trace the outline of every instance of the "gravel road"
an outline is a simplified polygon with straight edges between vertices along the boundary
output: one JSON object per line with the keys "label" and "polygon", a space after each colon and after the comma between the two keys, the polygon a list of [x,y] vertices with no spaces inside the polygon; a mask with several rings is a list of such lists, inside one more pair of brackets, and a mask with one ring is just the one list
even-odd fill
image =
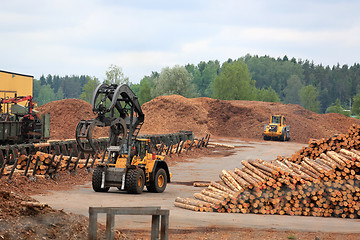
{"label": "gravel road", "polygon": [[[88,216],[88,207],[124,207],[147,206],[160,206],[164,209],[170,209],[170,229],[184,229],[216,227],[233,229],[238,228],[252,228],[323,232],[356,233],[360,233],[360,220],[311,217],[244,214],[212,213],[206,213],[194,212],[174,207],[173,204],[176,197],[190,197],[193,193],[200,192],[202,188],[195,188],[190,184],[194,181],[216,181],[222,169],[232,170],[240,165],[241,160],[260,158],[264,160],[272,160],[279,156],[289,156],[301,148],[304,144],[289,142],[246,142],[238,140],[219,139],[215,141],[236,146],[231,155],[227,154],[219,157],[204,157],[177,163],[169,168],[173,174],[172,182],[168,186],[165,192],[160,194],[145,192],[140,195],[131,195],[113,188],[107,193],[95,193],[91,187],[91,182],[70,191],[52,191],[48,194],[32,196],[39,201],[48,203],[53,208]],[[151,223],[151,216],[116,216],[115,228],[122,229],[150,229]],[[100,216],[99,221],[105,223],[105,216]]]}

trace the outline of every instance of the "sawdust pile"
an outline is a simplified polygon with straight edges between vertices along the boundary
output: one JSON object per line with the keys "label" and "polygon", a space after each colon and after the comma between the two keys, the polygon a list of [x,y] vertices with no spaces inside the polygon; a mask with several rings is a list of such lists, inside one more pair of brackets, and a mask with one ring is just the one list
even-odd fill
{"label": "sawdust pile", "polygon": [[[51,124],[50,125],[50,139],[55,140],[75,139],[75,130],[77,125],[80,120],[89,120],[94,118],[97,116],[93,113],[91,104],[87,103],[86,101],[78,99],[63,99],[65,100],[54,101],[41,106],[36,109],[40,113],[38,114],[50,113]],[[108,131],[104,129],[96,128],[95,136],[108,136]]]}
{"label": "sawdust pile", "polygon": [[252,101],[233,101],[217,100],[209,98],[200,98],[190,99],[175,95],[158,97],[143,105],[143,110],[145,113],[145,122],[141,131],[148,133],[156,133],[160,132],[167,133],[176,132],[180,130],[191,130],[197,135],[204,135],[207,133],[217,136],[256,139],[261,140],[264,124],[268,123],[270,115],[275,114],[281,114],[285,116],[290,129],[291,141],[302,142],[308,142],[311,137],[316,139],[340,133],[345,133],[352,124],[360,124],[360,120],[333,113],[327,114],[318,114],[305,109],[298,105]]}
{"label": "sawdust pile", "polygon": [[[333,113],[329,114],[317,114],[303,108],[298,105],[250,101],[231,101],[217,100],[209,98],[198,98],[190,99],[176,95],[158,97],[144,104],[142,108],[145,114],[145,122],[141,130],[141,134],[160,134],[177,132],[181,130],[189,130],[194,132],[198,136],[204,136],[209,133],[215,136],[226,137],[244,138],[262,140],[263,127],[269,120],[270,114],[281,114],[285,116],[290,129],[291,141],[307,143],[311,137],[317,139],[341,133],[345,133],[352,124],[360,124],[360,120]],[[83,119],[93,119],[95,116],[92,111],[91,105],[83,100],[73,99],[65,99],[67,100],[54,101],[39,107],[40,113],[51,113],[51,139],[57,139],[61,140],[75,137],[75,129],[78,122]],[[102,129],[100,136],[107,136],[107,130]]]}

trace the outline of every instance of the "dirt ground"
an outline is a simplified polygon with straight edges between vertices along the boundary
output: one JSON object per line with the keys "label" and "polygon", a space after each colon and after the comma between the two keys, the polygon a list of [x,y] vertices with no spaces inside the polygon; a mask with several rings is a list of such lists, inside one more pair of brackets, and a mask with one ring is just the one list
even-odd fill
{"label": "dirt ground", "polygon": [[[37,178],[33,180],[23,176],[15,176],[9,181],[6,176],[0,179],[0,239],[87,239],[88,231],[88,218],[84,216],[65,212],[62,210],[57,210],[48,206],[40,207],[30,207],[23,204],[25,202],[38,203],[30,195],[43,193],[50,190],[63,191],[69,190],[80,184],[85,184],[91,180],[91,174],[84,170],[71,173],[67,173],[63,172],[59,174],[53,179],[49,179]],[[103,224],[98,224],[98,230],[99,234],[104,234],[105,228]],[[125,236],[116,230],[116,239],[123,239]]]}
{"label": "dirt ground", "polygon": [[[360,238],[360,234],[347,234],[331,233],[311,232],[289,231],[282,231],[271,229],[237,228],[239,229],[227,228],[229,229],[223,228],[211,227],[213,228],[204,228],[181,230],[170,230],[170,239],[186,240],[190,239],[205,240],[219,240],[242,239],[247,240],[254,239],[277,240],[284,239],[313,240],[344,240],[342,239],[351,240],[356,240]],[[129,237],[134,237],[134,239],[148,239],[148,234],[128,231],[123,232]]]}
{"label": "dirt ground", "polygon": [[[360,239],[359,229],[360,225],[359,220],[345,221],[341,219],[306,218],[278,218],[274,216],[263,217],[252,214],[223,215],[212,213],[208,215],[177,208],[172,205],[176,196],[187,197],[200,190],[192,187],[192,182],[216,180],[222,169],[232,169],[240,164],[240,160],[260,157],[266,160],[273,160],[279,155],[291,155],[312,138],[317,139],[343,133],[353,124],[360,124],[360,120],[349,118],[339,114],[316,114],[297,105],[246,101],[227,101],[204,98],[189,99],[175,95],[158,97],[142,106],[145,116],[145,121],[140,134],[157,134],[170,133],[186,130],[193,131],[197,137],[202,137],[209,133],[219,141],[231,144],[244,140],[235,150],[218,147],[205,149],[200,149],[168,158],[169,165],[174,174],[174,180],[168,187],[164,194],[154,196],[147,192],[137,196],[120,193],[116,190],[105,195],[94,193],[90,187],[91,174],[83,170],[69,173],[62,173],[53,179],[38,178],[34,181],[23,177],[16,177],[9,181],[6,177],[0,178],[0,239],[87,239],[87,230],[88,224],[87,211],[89,206],[105,205],[111,200],[115,206],[130,204],[144,205],[144,196],[147,204],[158,204],[171,210],[170,239],[347,239]],[[68,99],[52,102],[37,108],[40,113],[51,113],[51,139],[74,139],[76,126],[79,120],[92,119],[96,116],[92,113],[91,105],[84,101],[75,99]],[[262,126],[267,123],[271,114],[284,114],[290,127],[291,142],[287,143],[276,142],[266,143],[262,141]],[[148,220],[132,219],[124,222],[128,224],[140,223],[140,228],[118,226],[115,239],[149,239],[149,233],[141,224],[149,224]],[[36,199],[49,205],[42,208],[26,207],[22,202],[36,202]],[[108,131],[104,129],[97,132],[94,136],[108,136]],[[104,220],[98,225],[99,235],[104,233]],[[261,151],[251,145],[263,146]],[[77,194],[85,198],[80,199],[73,197]],[[71,209],[74,205],[82,209]],[[237,152],[239,159],[233,159]],[[189,221],[188,216],[192,216],[193,220]],[[280,144],[279,148],[271,147]],[[210,161],[204,163],[204,158]]]}
{"label": "dirt ground", "polygon": [[[70,193],[79,192],[79,184],[88,194],[95,194],[90,187],[91,174],[86,171],[81,170],[71,173],[62,173],[52,180],[39,178],[35,181],[31,181],[27,178],[17,177],[10,181],[4,178],[0,180],[1,189],[0,196],[0,239],[87,239],[87,230],[88,222],[87,213],[83,214],[72,213],[66,209],[70,204],[60,198]],[[231,226],[226,226],[227,220],[216,220],[204,226],[201,219],[191,222],[193,227],[177,225],[170,228],[170,239],[253,239],[257,238],[264,239],[360,239],[359,233],[330,232],[281,229],[274,227],[243,227],[245,222],[249,222],[249,217],[241,214],[235,218],[244,217],[240,219]],[[198,192],[199,188],[192,188],[192,181],[204,180],[208,181],[216,178],[219,171],[210,164],[208,168],[214,170],[206,172],[207,178],[197,174],[198,170],[191,167],[201,168],[200,164],[193,163],[195,159],[200,160],[206,158],[218,159],[218,161],[223,161],[223,168],[230,169],[237,165],[236,161],[232,163],[224,160],[235,157],[235,151],[241,151],[244,157],[255,158],[259,156],[256,149],[250,146],[253,142],[245,142],[237,146],[236,150],[222,147],[202,149],[185,153],[181,157],[173,156],[169,159],[169,164],[174,176],[173,183],[169,185],[164,195],[155,195],[156,204],[166,194],[172,194],[166,204],[173,214],[174,210],[179,211],[185,216],[192,214],[203,214],[173,207],[173,201],[175,197]],[[141,227],[136,229],[119,227],[116,233],[116,239],[149,239],[148,225],[145,228]],[[141,195],[131,196],[116,191],[108,195],[100,194],[100,197],[107,199],[114,198],[117,204],[125,202],[134,202],[141,205],[144,196],[151,205],[149,193],[145,192]],[[85,213],[87,209],[87,204],[98,201],[93,206],[100,204],[105,206],[105,202],[90,196],[83,200],[69,197],[74,205],[85,206]],[[33,197],[52,206],[41,209],[29,209],[21,205],[21,201],[35,201]],[[269,159],[273,159],[275,154],[271,144],[263,154],[268,155]],[[54,197],[66,205],[59,208],[52,204],[54,193],[60,193]],[[104,224],[98,223],[98,236],[104,236]],[[290,154],[299,146],[295,144],[288,147],[284,154]],[[231,144],[237,141],[233,139],[218,142]],[[232,214],[215,214],[221,219]],[[322,218],[311,218],[315,221],[322,221]],[[266,145],[270,143],[261,142],[257,144]],[[186,177],[191,181],[182,182]],[[349,221],[339,225],[349,225]],[[287,143],[273,142],[277,145]],[[43,196],[42,200],[38,198],[39,194]],[[138,223],[144,221],[134,220]],[[122,196],[130,200],[122,199]],[[150,224],[147,219],[146,224]],[[230,218],[229,222],[234,221]],[[299,219],[299,223],[303,220]]]}
{"label": "dirt ground", "polygon": [[[194,181],[206,181],[217,180],[220,169],[232,169],[240,164],[241,159],[261,158],[265,160],[275,159],[277,153],[288,156],[303,144],[276,142],[246,142],[232,139],[221,142],[236,145],[236,149],[215,148],[213,153],[202,152],[203,157],[183,156],[179,163],[174,156],[170,168],[173,175],[173,183],[169,184],[166,191],[161,194],[150,193],[146,191],[140,195],[130,195],[119,191],[115,188],[104,194],[95,193],[89,183],[70,191],[53,191],[49,193],[33,196],[38,200],[47,202],[56,209],[62,209],[66,212],[87,215],[88,206],[108,206],[112,207],[121,206],[127,207],[132,206],[159,206],[170,211],[170,239],[252,239],[256,238],[265,239],[317,239],[360,239],[359,220],[290,216],[282,216],[272,215],[268,216],[251,214],[240,214],[200,213],[174,207],[173,202],[176,197],[189,197],[196,192],[200,192],[201,188],[191,187]],[[135,217],[117,217],[115,227],[129,239],[149,239],[150,218]],[[99,222],[104,223],[105,219],[100,217]]]}

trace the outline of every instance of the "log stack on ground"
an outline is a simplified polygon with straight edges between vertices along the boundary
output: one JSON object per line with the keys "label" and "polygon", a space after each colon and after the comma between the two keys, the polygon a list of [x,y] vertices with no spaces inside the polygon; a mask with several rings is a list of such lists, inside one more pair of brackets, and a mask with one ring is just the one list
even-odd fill
{"label": "log stack on ground", "polygon": [[[176,206],[196,211],[209,211],[222,212],[245,213],[291,215],[354,218],[360,218],[360,160],[359,141],[352,143],[352,139],[356,136],[355,132],[346,136],[351,139],[345,140],[343,136],[339,138],[343,142],[350,143],[351,148],[347,145],[341,144],[337,147],[319,151],[318,155],[302,156],[301,161],[291,161],[294,159],[277,159],[269,162],[258,159],[256,160],[242,161],[242,167],[231,171],[222,170],[220,177],[220,183],[211,182],[207,188],[198,193],[194,194],[193,199],[176,198]],[[351,133],[355,128],[359,131],[358,127],[352,127]],[[193,201],[195,199],[202,202]]]}
{"label": "log stack on ground", "polygon": [[[87,155],[87,159],[80,159],[79,156],[74,156],[54,155],[38,151],[35,155],[20,155],[15,162],[16,165],[5,165],[1,175],[9,175],[9,179],[13,174],[18,175],[35,175],[39,176],[50,175],[59,171],[70,170],[75,170],[76,168],[93,167],[102,160],[102,156],[99,154],[91,155]],[[179,154],[183,152],[191,151],[197,148],[207,147],[210,138],[209,134],[200,139],[181,141],[177,144],[171,144],[167,146],[163,143],[157,145],[155,151],[160,155],[167,155],[171,157],[172,154]]]}
{"label": "log stack on ground", "polygon": [[312,159],[318,158],[322,154],[328,151],[334,151],[339,152],[340,149],[359,149],[360,147],[359,143],[360,139],[360,125],[352,125],[348,130],[346,134],[338,134],[331,137],[325,138],[319,140],[315,139],[311,139],[308,146],[303,148],[298,152],[291,156],[289,160],[293,162],[300,163],[303,159],[305,157]]}
{"label": "log stack on ground", "polygon": [[210,135],[205,135],[207,136],[200,139],[194,139],[193,141],[189,140],[181,141],[179,143],[175,144],[165,145],[164,143],[156,145],[156,151],[158,155],[167,155],[178,154],[178,155],[184,152],[185,150],[185,152],[198,148],[207,147],[209,143]]}
{"label": "log stack on ground", "polygon": [[[77,168],[81,168],[93,166],[97,163],[101,161],[101,156],[98,155],[94,156],[88,158],[90,159],[78,159],[78,157],[74,157],[59,155],[54,155],[38,151],[35,155],[28,156],[24,155],[19,156],[14,172],[16,174],[24,175],[24,174],[37,175],[43,175],[48,174],[50,175],[59,171],[71,170]],[[11,165],[5,167],[3,174],[6,175],[10,174],[10,173],[15,166]],[[35,168],[35,173],[33,172]]]}

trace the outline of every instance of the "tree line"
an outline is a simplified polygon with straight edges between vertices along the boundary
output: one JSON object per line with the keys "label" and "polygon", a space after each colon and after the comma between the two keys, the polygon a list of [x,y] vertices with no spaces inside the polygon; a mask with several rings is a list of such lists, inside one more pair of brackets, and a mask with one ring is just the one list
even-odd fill
{"label": "tree line", "polygon": [[[161,95],[178,94],[187,97],[208,97],[227,100],[247,100],[298,104],[317,113],[334,112],[350,115],[350,109],[354,115],[360,115],[360,64],[356,63],[352,66],[338,64],[331,67],[329,66],[317,65],[310,61],[293,58],[289,59],[286,55],[282,58],[273,58],[269,56],[247,55],[234,60],[230,59],[222,63],[217,60],[181,66],[165,67],[159,72],[153,72],[148,76],[144,76],[138,84],[131,83],[128,78],[123,75],[121,67],[112,64],[106,72],[105,82],[122,83],[128,83],[138,97],[141,104]],[[101,82],[96,78],[84,75],[80,76],[68,76],[62,77],[49,75],[41,76],[39,80],[34,80],[34,96],[40,106],[46,102],[66,98],[79,98],[90,101],[94,89]]]}
{"label": "tree line", "polygon": [[42,75],[39,80],[34,79],[33,86],[33,94],[34,98],[38,105],[42,105],[52,101],[59,100],[67,98],[79,98],[82,91],[83,87],[88,81],[88,76],[83,75],[79,76],[67,76],[61,77],[58,75],[52,75],[48,74],[46,77]]}
{"label": "tree line", "polygon": [[[86,75],[82,75],[78,76],[76,75],[60,77],[59,75],[53,75],[49,74],[45,77],[46,76],[42,75],[39,80],[34,79],[33,90],[33,96],[35,101],[37,102],[38,106],[45,104],[49,102],[64,99],[73,98],[82,99],[90,103],[92,96],[93,92],[97,86],[101,83],[98,78]],[[103,81],[107,83],[113,82],[116,83],[125,83],[131,85],[128,78],[124,76],[121,68],[115,65],[111,65],[106,73],[106,79]]]}

